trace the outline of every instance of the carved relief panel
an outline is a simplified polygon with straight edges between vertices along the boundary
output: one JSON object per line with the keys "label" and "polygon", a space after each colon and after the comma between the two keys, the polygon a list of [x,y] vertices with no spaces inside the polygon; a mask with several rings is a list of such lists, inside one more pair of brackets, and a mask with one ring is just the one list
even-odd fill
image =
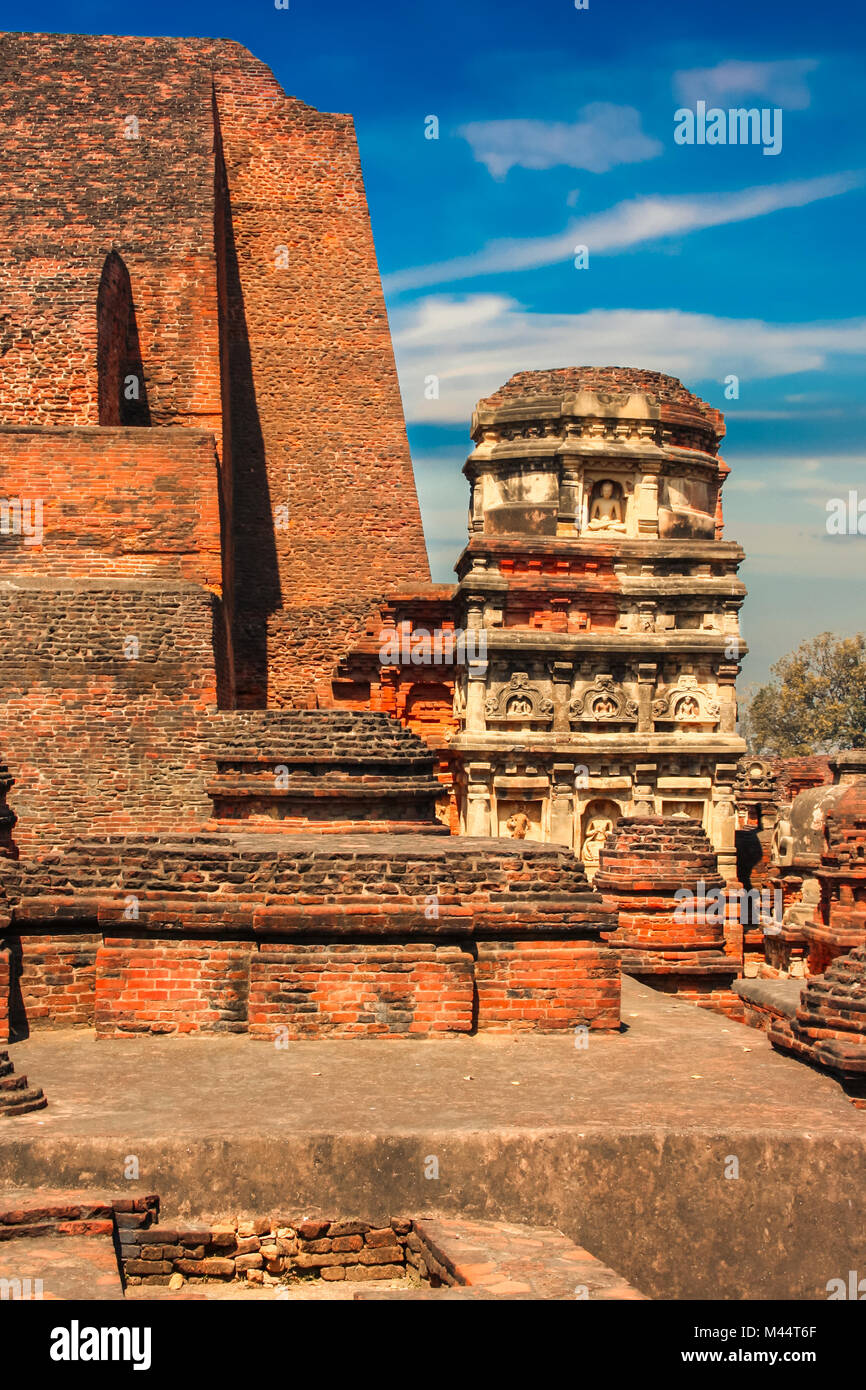
{"label": "carved relief panel", "polygon": [[611,675],[600,675],[569,703],[569,717],[573,722],[586,723],[636,723],[638,715],[637,701],[630,699],[621,685],[616,683]]}
{"label": "carved relief panel", "polygon": [[530,682],[527,672],[514,672],[507,683],[503,683],[485,699],[485,713],[488,721],[525,722],[552,723],[554,709],[553,702],[538,684]]}
{"label": "carved relief panel", "polygon": [[658,697],[653,702],[652,708],[653,718],[658,722],[668,722],[681,726],[692,724],[717,723],[720,715],[720,703],[707,688],[699,685],[694,675],[681,675],[675,684],[660,689]]}

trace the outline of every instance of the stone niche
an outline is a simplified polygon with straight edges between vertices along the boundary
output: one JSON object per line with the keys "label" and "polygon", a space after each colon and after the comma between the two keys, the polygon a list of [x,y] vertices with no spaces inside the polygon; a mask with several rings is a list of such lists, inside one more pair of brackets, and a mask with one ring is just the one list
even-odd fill
{"label": "stone niche", "polygon": [[479,478],[475,501],[483,510],[485,531],[490,534],[524,533],[538,535],[555,535],[559,508],[559,485],[557,473],[539,464],[521,463],[497,474],[485,473]]}
{"label": "stone niche", "polygon": [[606,468],[600,471],[596,469],[586,471],[583,483],[583,506],[581,518],[581,533],[590,536],[595,534],[606,535],[637,536],[637,523],[634,511],[634,474],[629,470]]}
{"label": "stone niche", "polygon": [[659,537],[665,539],[713,539],[715,532],[715,513],[718,494],[718,483],[714,475],[677,474],[661,478],[658,514]]}
{"label": "stone niche", "polygon": [[599,866],[600,854],[608,837],[615,829],[624,813],[622,806],[611,798],[597,797],[588,802],[580,815],[577,846],[579,859],[583,862],[587,878],[592,881]]}
{"label": "stone niche", "polygon": [[507,794],[496,798],[497,834],[502,837],[542,842],[546,839],[545,828],[545,814],[546,801],[539,796],[534,799],[529,799]]}
{"label": "stone niche", "polygon": [[[531,680],[527,672],[519,671],[511,674],[508,680],[494,680],[485,702],[485,716],[488,724],[510,726],[517,724],[544,727],[552,723],[554,712],[553,702],[542,684]],[[544,683],[550,687],[550,680]]]}

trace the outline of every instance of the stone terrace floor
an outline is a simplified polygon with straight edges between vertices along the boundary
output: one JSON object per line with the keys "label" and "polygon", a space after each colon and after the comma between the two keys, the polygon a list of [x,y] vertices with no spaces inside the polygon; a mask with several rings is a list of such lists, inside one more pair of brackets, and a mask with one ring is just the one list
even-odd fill
{"label": "stone terrace floor", "polygon": [[49,1097],[47,1110],[0,1122],[0,1184],[122,1187],[128,1158],[138,1161],[140,1178],[130,1189],[160,1193],[164,1222],[179,1214],[216,1217],[281,1209],[363,1216],[446,1212],[556,1226],[651,1297],[826,1297],[825,1282],[863,1261],[866,1234],[866,1112],[854,1109],[834,1081],[772,1050],[765,1035],[625,979],[622,1035],[591,1034],[585,1050],[570,1036],[487,1036],[436,1041],[397,1039],[292,1042],[286,1050],[242,1037],[97,1041],[89,1031],[42,1032],[10,1048],[12,1059]]}

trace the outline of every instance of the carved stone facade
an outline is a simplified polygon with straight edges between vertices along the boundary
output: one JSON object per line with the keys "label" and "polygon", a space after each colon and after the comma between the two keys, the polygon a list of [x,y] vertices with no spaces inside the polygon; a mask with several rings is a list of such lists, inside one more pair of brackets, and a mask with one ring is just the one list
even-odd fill
{"label": "carved stone facade", "polygon": [[[464,469],[471,486],[470,537],[458,565],[455,623],[486,636],[486,656],[456,673],[465,693],[457,732],[451,742],[461,829],[468,834],[505,833],[518,804],[536,837],[570,845],[593,873],[605,833],[624,815],[688,813],[707,831],[728,879],[734,876],[733,780],[744,745],[737,735],[734,682],[743,651],[737,616],[745,592],[736,575],[743,551],[721,538],[721,487],[728,470],[716,453],[724,430],[721,416],[669,377],[641,371],[577,368],[519,375],[478,406],[472,423],[475,448]],[[523,681],[533,708],[503,718],[503,693]]]}
{"label": "carved stone facade", "polygon": [[[717,455],[724,428],[722,416],[667,375],[617,367],[520,373],[476,409],[471,427],[475,447],[464,468],[471,490],[468,543],[457,563],[458,583],[446,600],[445,586],[417,586],[396,596],[368,622],[368,637],[343,660],[333,686],[335,702],[390,711],[428,737],[409,710],[413,690],[435,686],[432,739],[453,828],[470,835],[499,835],[559,842],[583,857],[592,875],[604,837],[622,816],[687,814],[698,821],[709,837],[727,882],[736,878],[734,782],[745,745],[736,732],[735,680],[746,648],[739,634],[739,611],[746,591],[736,576],[743,550],[722,538],[721,488],[729,469]],[[465,660],[424,666],[411,643],[439,625],[466,635]],[[387,634],[401,634],[401,661],[375,661],[376,628],[382,653],[398,649]]]}

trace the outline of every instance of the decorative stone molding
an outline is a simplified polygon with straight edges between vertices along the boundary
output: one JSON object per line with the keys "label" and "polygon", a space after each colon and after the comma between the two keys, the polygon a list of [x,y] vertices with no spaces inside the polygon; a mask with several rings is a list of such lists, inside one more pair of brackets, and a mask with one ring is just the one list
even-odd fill
{"label": "decorative stone molding", "polygon": [[489,695],[485,703],[485,711],[488,719],[527,720],[552,721],[554,712],[553,701],[543,693],[539,686],[530,683],[527,672],[514,672],[507,683],[496,692]]}
{"label": "decorative stone molding", "polygon": [[658,720],[669,720],[679,723],[706,722],[715,722],[720,717],[720,704],[706,688],[698,685],[696,677],[689,675],[681,675],[675,685],[667,687],[653,703],[653,717]]}
{"label": "decorative stone molding", "polygon": [[571,701],[569,707],[569,715],[572,720],[580,722],[601,722],[610,723],[637,722],[638,706],[634,700],[628,698],[621,686],[616,685],[612,677],[608,675],[599,675],[593,683]]}

